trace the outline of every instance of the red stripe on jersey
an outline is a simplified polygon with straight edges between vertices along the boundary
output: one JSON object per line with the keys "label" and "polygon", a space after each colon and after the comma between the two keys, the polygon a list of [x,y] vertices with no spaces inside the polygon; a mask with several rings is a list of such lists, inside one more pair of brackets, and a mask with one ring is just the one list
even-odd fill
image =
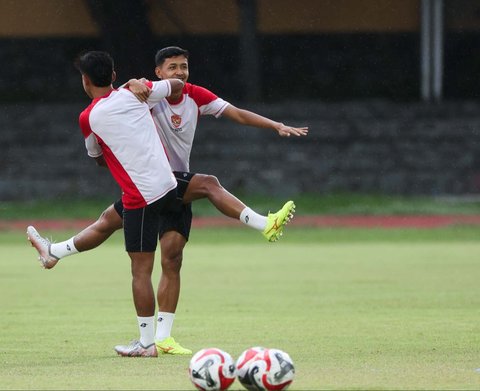
{"label": "red stripe on jersey", "polygon": [[126,209],[134,209],[143,207],[147,205],[147,203],[130,177],[111,150],[99,136],[92,131],[89,119],[91,111],[100,99],[104,98],[110,95],[111,91],[108,94],[99,98],[95,98],[91,103],[79,116],[79,122],[81,130],[85,138],[86,138],[93,133],[102,150],[105,161],[112,175],[123,190],[122,201]]}
{"label": "red stripe on jersey", "polygon": [[109,96],[114,90],[110,90],[106,95],[93,99],[89,106],[80,113],[79,118],[79,125],[85,139],[93,132],[90,126],[89,119],[90,113],[94,107],[98,102],[101,99]]}
{"label": "red stripe on jersey", "polygon": [[186,83],[183,90],[183,94],[187,94],[194,100],[198,107],[206,105],[218,98],[215,94],[208,90],[202,87],[188,83]]}
{"label": "red stripe on jersey", "polygon": [[123,190],[122,199],[123,204],[126,209],[135,209],[145,207],[147,203],[138,189],[131,179],[130,177],[111,150],[100,137],[96,135],[98,142],[102,149],[105,161],[113,176]]}
{"label": "red stripe on jersey", "polygon": [[99,99],[98,98],[94,100],[93,100],[89,106],[87,106],[87,108],[83,110],[79,116],[79,125],[83,135],[85,139],[88,138],[89,135],[93,133],[91,128],[90,126],[89,119],[90,113],[93,108]]}

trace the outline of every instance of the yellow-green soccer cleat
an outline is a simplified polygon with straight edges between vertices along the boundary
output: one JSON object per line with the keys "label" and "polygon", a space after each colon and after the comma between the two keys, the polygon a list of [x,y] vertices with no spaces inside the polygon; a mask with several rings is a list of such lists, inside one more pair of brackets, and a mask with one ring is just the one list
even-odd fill
{"label": "yellow-green soccer cleat", "polygon": [[268,241],[273,242],[277,241],[283,233],[283,229],[286,224],[292,219],[295,211],[295,205],[293,201],[288,201],[278,212],[274,213],[269,213],[267,217],[267,224],[263,232],[263,235]]}
{"label": "yellow-green soccer cleat", "polygon": [[183,347],[175,341],[173,337],[168,337],[160,341],[155,341],[158,353],[177,355],[191,355],[192,351]]}

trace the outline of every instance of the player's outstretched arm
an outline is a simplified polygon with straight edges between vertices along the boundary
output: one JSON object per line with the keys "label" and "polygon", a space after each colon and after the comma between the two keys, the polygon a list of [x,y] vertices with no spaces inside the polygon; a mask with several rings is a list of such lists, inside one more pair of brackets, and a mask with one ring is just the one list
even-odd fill
{"label": "player's outstretched arm", "polygon": [[167,80],[163,80],[152,82],[147,82],[146,85],[151,88],[151,93],[147,101],[147,102],[151,109],[155,104],[157,104],[163,99],[169,96],[175,96],[182,92],[184,84],[181,80],[177,79],[169,79]]}
{"label": "player's outstretched arm", "polygon": [[169,95],[176,95],[180,93],[183,89],[184,85],[184,82],[179,79],[168,79],[168,83],[169,81],[171,85],[171,94]]}
{"label": "player's outstretched arm", "polygon": [[135,96],[140,102],[146,102],[151,93],[151,89],[146,85],[147,81],[145,78],[141,78],[143,79],[130,79],[128,82],[121,86],[121,87],[128,88]]}
{"label": "player's outstretched arm", "polygon": [[245,125],[276,130],[280,136],[287,137],[292,135],[299,136],[306,136],[308,133],[308,127],[292,127],[279,122],[277,122],[250,111],[238,108],[230,104],[225,109],[221,115],[224,116],[238,123]]}
{"label": "player's outstretched arm", "polygon": [[120,87],[128,88],[135,96],[140,102],[146,102],[150,99],[155,102],[160,99],[166,97],[167,89],[157,89],[155,96],[151,96],[152,92],[153,84],[167,83],[170,84],[170,95],[176,95],[182,91],[184,84],[181,80],[177,79],[171,79],[163,81],[153,83],[144,78],[140,79],[131,79]]}

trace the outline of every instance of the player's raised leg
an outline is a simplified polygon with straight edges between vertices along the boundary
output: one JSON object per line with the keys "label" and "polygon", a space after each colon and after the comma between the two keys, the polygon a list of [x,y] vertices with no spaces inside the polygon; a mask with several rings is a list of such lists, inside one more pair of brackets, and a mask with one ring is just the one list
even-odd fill
{"label": "player's raised leg", "polygon": [[241,221],[249,227],[259,230],[268,241],[273,242],[277,240],[282,236],[284,227],[291,219],[295,211],[295,205],[292,201],[288,201],[277,213],[270,213],[266,217],[255,212],[223,187],[215,176],[200,174],[195,174],[190,180],[187,189],[183,198],[184,203],[188,203],[201,198],[208,198],[211,203],[222,213],[227,216]]}
{"label": "player's raised leg", "polygon": [[54,267],[60,259],[81,252],[90,250],[98,246],[108,239],[115,231],[122,228],[122,218],[117,208],[122,208],[121,205],[117,207],[117,203],[108,207],[95,222],[70,239],[57,243],[52,243],[46,238],[41,236],[33,226],[27,227],[27,238],[35,248],[39,255],[38,259],[44,269],[50,269]]}
{"label": "player's raised leg", "polygon": [[75,236],[74,239],[75,245],[79,252],[87,251],[96,248],[104,242],[115,232],[123,228],[123,205],[120,200],[114,204],[109,206],[99,217],[94,223],[87,227]]}

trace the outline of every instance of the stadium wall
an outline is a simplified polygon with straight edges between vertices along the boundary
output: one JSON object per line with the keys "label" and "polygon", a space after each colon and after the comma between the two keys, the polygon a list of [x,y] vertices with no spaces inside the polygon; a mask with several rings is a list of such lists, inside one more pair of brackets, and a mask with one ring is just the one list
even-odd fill
{"label": "stadium wall", "polygon": [[[200,123],[191,159],[191,171],[215,174],[225,187],[236,192],[288,195],[293,195],[301,192],[328,193],[339,191],[409,195],[480,194],[480,102],[447,102],[436,105],[416,103],[394,103],[383,100],[373,100],[365,102],[326,103],[313,101],[248,105],[250,109],[289,124],[310,126],[310,134],[305,138],[281,138],[270,131],[245,128],[225,120],[205,117]],[[83,139],[77,124],[78,114],[86,103],[29,103],[0,105],[0,116],[2,120],[2,153],[0,157],[0,201],[102,196],[117,198],[120,192],[106,169],[99,168],[86,154]]]}
{"label": "stadium wall", "polygon": [[[333,101],[369,98],[386,98],[397,101],[415,100],[419,98],[420,85],[419,38],[417,33],[300,35],[263,35],[259,36],[260,50],[260,76],[263,101],[302,100],[308,99]],[[78,101],[84,99],[84,94],[79,85],[79,77],[72,61],[80,51],[91,49],[107,49],[95,38],[22,38],[10,39],[2,38],[0,42],[0,103],[22,101]],[[157,48],[176,44],[190,50],[191,81],[205,86],[227,99],[238,101],[242,99],[243,82],[240,76],[238,37],[231,35],[218,36],[200,36],[164,37],[156,41]],[[478,58],[469,54],[472,47],[480,46],[480,32],[447,33],[445,39],[444,96],[448,99],[479,99],[480,79],[476,76],[478,71]],[[138,75],[125,74],[124,70],[117,68],[118,80],[122,82]],[[142,76],[154,79],[154,53],[152,53],[151,73]]]}

